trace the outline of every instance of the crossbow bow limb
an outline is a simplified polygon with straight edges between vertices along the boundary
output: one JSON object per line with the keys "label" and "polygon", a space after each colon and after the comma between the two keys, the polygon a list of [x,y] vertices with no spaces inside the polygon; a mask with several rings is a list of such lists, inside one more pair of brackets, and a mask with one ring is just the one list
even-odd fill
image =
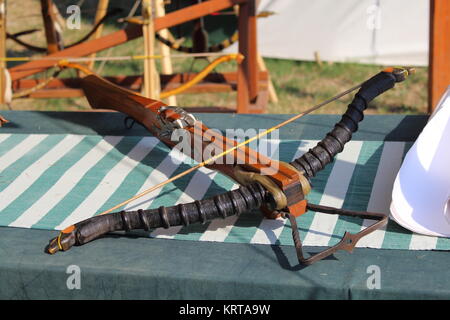
{"label": "crossbow bow limb", "polygon": [[[147,130],[171,148],[176,144],[169,138],[175,129],[183,129],[194,139],[202,139],[203,147],[212,143],[224,149],[232,150],[234,164],[213,164],[206,167],[222,172],[242,185],[238,188],[210,198],[179,205],[146,210],[124,211],[94,216],[70,226],[60,232],[58,236],[49,242],[46,251],[52,254],[70,249],[74,245],[82,245],[110,232],[138,229],[150,230],[155,228],[188,225],[194,223],[204,223],[213,219],[237,215],[260,208],[268,218],[281,217],[289,219],[292,229],[292,235],[299,263],[307,266],[340,250],[351,252],[360,238],[387,224],[388,218],[385,214],[379,213],[344,210],[308,203],[305,197],[310,189],[309,180],[334,159],[358,128],[358,123],[363,120],[363,112],[372,100],[406,78],[412,70],[407,68],[388,68],[359,85],[288,120],[273,128],[278,128],[353,90],[360,88],[340,120],[333,128],[316,146],[290,163],[269,159],[244,145],[236,149],[237,142],[222,136],[211,138],[208,134],[208,128],[196,120],[194,116],[179,108],[167,106],[162,102],[150,99],[117,86],[92,73],[82,79],[82,87],[90,104],[94,109],[107,108],[121,112],[141,123]],[[312,256],[305,257],[297,226],[296,218],[308,210],[330,214],[335,214],[377,220],[372,225],[355,234],[346,232],[340,242]],[[195,128],[200,128],[202,137],[196,136]],[[267,170],[276,166],[277,170]],[[256,163],[251,161],[257,159]]]}

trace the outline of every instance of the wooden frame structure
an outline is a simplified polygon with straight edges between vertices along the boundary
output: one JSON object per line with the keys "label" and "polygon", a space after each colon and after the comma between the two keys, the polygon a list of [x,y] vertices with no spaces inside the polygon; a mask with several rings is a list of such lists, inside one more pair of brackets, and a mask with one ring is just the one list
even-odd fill
{"label": "wooden frame structure", "polygon": [[[6,32],[4,32],[6,29],[6,0],[0,0],[0,28],[3,32],[0,31],[0,57],[2,58],[6,57]],[[5,73],[4,71],[6,67],[6,61],[2,59],[0,62],[0,103],[3,104],[5,103],[6,88],[6,84]],[[0,128],[2,123],[0,115]]]}
{"label": "wooden frame structure", "polygon": [[429,59],[429,68],[428,109],[429,113],[433,112],[445,90],[450,84],[450,1],[446,0],[430,0],[430,36]]}
{"label": "wooden frame structure", "polygon": [[[239,34],[239,52],[245,57],[243,63],[238,65],[238,71],[234,73],[213,74],[207,77],[200,83],[189,89],[186,93],[237,91],[237,109],[227,109],[219,108],[220,111],[226,111],[242,113],[264,113],[268,100],[268,71],[260,71],[258,67],[257,45],[256,10],[256,0],[209,0],[170,13],[164,16],[154,18],[152,28],[155,32],[223,10],[236,5],[239,6],[238,28]],[[34,60],[8,69],[11,77],[13,91],[17,91],[32,88],[42,80],[24,79],[27,77],[54,67],[59,58],[70,57],[82,57],[91,55],[103,50],[143,36],[143,27],[139,25],[129,25],[125,29],[114,32],[105,36],[101,36],[66,49],[53,51],[41,60]],[[83,95],[77,79],[54,79],[43,88],[30,93],[29,97],[36,98],[76,97]],[[192,78],[196,74],[166,74],[161,76],[161,91],[171,90],[178,85]],[[109,79],[118,84],[135,90],[142,85],[142,76],[129,76],[127,77],[113,77]],[[214,108],[201,108],[205,111],[215,111]],[[40,0],[48,6],[51,0]]]}
{"label": "wooden frame structure", "polygon": [[56,24],[57,26],[56,20],[54,4],[52,0],[41,0],[41,7],[44,24],[46,39],[48,53],[54,53],[59,51],[63,49],[61,41],[60,36],[56,28]]}

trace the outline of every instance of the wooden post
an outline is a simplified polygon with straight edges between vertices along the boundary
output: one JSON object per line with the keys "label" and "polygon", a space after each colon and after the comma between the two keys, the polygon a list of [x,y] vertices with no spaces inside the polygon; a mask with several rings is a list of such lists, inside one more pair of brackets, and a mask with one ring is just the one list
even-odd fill
{"label": "wooden post", "polygon": [[[163,57],[161,61],[161,67],[162,71],[161,74],[173,74],[172,62],[170,56],[170,48],[162,43],[159,43],[160,52]],[[157,18],[165,15],[164,0],[156,0],[155,9],[155,14]],[[171,96],[167,98],[168,105],[172,106],[177,106],[176,96]],[[169,33],[168,29],[159,30],[159,34],[166,39],[169,38]]]}
{"label": "wooden post", "polygon": [[[152,6],[152,0],[142,0],[142,11],[144,22],[143,29],[144,45],[145,55],[150,57],[155,55],[154,48],[154,44],[155,40],[154,35],[154,28]],[[144,59],[144,96],[154,99],[159,99],[159,93],[157,92],[156,81],[155,82],[156,69],[155,62],[153,58]]]}
{"label": "wooden post", "polygon": [[239,37],[239,51],[245,58],[238,68],[238,80],[237,84],[238,88],[237,107],[237,113],[251,113],[250,103],[255,103],[258,93],[258,76],[257,53],[256,17],[256,5],[255,0],[249,0],[244,3],[240,4],[238,21]]}
{"label": "wooden post", "polygon": [[[6,0],[0,0],[0,58],[6,58]],[[2,59],[0,62],[0,106],[6,103],[5,99],[6,87],[5,71],[6,69],[6,62]],[[5,123],[9,122],[0,115],[0,127]]]}
{"label": "wooden post", "polygon": [[56,18],[54,12],[54,5],[52,0],[41,0],[41,7],[47,43],[47,50],[49,54],[57,52],[63,49],[61,40],[61,36],[58,32],[56,28]]}
{"label": "wooden post", "polygon": [[52,2],[52,6],[51,8],[53,16],[58,25],[61,26],[62,29],[64,29],[66,21],[65,20],[62,16],[54,2]]}
{"label": "wooden post", "polygon": [[[6,0],[0,0],[0,58],[6,58]],[[6,89],[5,76],[6,62],[2,59],[0,62],[0,103],[2,106],[5,102],[5,87]]]}
{"label": "wooden post", "polygon": [[[268,92],[270,101],[274,103],[278,103],[278,97],[272,81],[269,75],[268,84]],[[263,58],[258,51],[257,55],[258,65],[259,70],[262,71],[267,71],[267,68]]]}
{"label": "wooden post", "polygon": [[[95,17],[94,21],[94,25],[96,24],[106,15],[109,3],[109,0],[98,0],[98,3]],[[92,36],[91,39],[97,39],[101,37],[103,29],[103,24],[98,27],[98,28]],[[93,60],[88,63],[88,68],[92,70],[94,66],[95,62]],[[89,56],[92,58],[95,58],[96,54],[95,53]]]}
{"label": "wooden post", "polygon": [[429,102],[428,109],[429,113],[433,112],[433,111],[442,95],[450,84],[450,0],[430,0],[430,37],[429,60],[429,86],[428,90],[429,94],[428,98]]}

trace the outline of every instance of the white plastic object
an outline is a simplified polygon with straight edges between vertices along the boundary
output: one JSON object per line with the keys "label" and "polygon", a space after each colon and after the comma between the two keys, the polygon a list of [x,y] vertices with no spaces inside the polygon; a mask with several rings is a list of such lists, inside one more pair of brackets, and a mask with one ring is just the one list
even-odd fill
{"label": "white plastic object", "polygon": [[450,87],[449,87],[423,130],[414,144],[408,152],[398,173],[393,187],[391,207],[391,217],[402,226],[412,231],[422,234],[433,236],[450,237]]}

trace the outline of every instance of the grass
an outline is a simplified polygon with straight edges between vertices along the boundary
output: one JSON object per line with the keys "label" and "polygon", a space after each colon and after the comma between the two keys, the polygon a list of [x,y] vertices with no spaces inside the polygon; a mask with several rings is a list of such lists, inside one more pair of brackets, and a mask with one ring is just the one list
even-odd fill
{"label": "grass", "polygon": [[[267,113],[296,113],[324,100],[365,80],[380,71],[381,66],[350,63],[329,63],[325,62],[320,65],[314,62],[273,59],[265,59],[273,83],[279,98],[278,104],[269,103]],[[371,105],[367,113],[378,114],[394,113],[423,114],[427,112],[427,68],[418,68],[415,75],[378,98]],[[40,6],[38,0],[8,1],[7,29],[11,33],[33,28],[43,29],[40,14]],[[17,99],[12,101],[11,108],[15,110],[79,110],[90,109],[85,97],[75,99]],[[204,94],[186,94],[177,96],[178,106],[235,106],[236,93],[206,93]],[[87,6],[82,8],[82,30],[64,30],[65,43],[69,43],[82,37],[91,28],[96,1],[85,1]],[[128,75],[142,73],[142,61],[125,61],[123,62],[107,62],[101,70],[101,75]],[[142,39],[137,39],[97,54],[101,56],[135,55],[144,53]],[[315,112],[317,113],[342,113],[351,99],[350,95]],[[7,48],[9,56],[30,56],[34,54],[8,39]],[[45,46],[45,37],[42,30],[21,38],[36,45]],[[193,62],[189,59],[174,59],[174,72],[187,72]],[[216,69],[220,72],[236,70],[236,64],[232,62],[225,65],[221,65]],[[121,5],[125,10],[124,17],[132,5],[128,2],[116,0],[111,2],[115,5]],[[104,34],[117,30],[122,25],[115,23],[105,25]],[[199,60],[195,62],[193,70],[198,71],[206,65],[206,61]],[[75,76],[74,71],[66,70],[59,75],[63,77]],[[72,2],[66,0],[57,2],[61,8]],[[99,68],[101,62],[96,62],[95,69]],[[27,8],[27,13],[23,14],[23,7]],[[63,15],[66,11],[60,10]],[[157,65],[160,71],[158,60]]]}

